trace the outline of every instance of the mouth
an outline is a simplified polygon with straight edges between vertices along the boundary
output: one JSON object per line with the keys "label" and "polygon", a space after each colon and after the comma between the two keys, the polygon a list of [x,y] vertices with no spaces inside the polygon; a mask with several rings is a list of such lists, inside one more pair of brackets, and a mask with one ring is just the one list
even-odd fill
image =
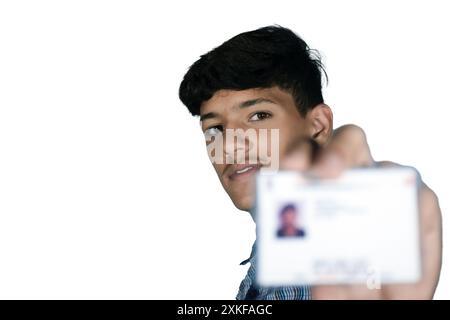
{"label": "mouth", "polygon": [[231,172],[229,175],[230,180],[240,180],[254,175],[258,172],[262,165],[258,164],[251,165],[245,164],[241,165],[233,165],[231,168]]}

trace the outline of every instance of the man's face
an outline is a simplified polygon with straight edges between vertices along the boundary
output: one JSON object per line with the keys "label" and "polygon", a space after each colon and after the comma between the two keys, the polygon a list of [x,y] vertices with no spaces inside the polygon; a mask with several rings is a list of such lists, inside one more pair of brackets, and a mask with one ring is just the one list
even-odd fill
{"label": "man's face", "polygon": [[287,210],[289,211],[284,212],[282,216],[281,223],[283,228],[296,228],[297,221],[297,215],[295,210],[291,209]]}
{"label": "man's face", "polygon": [[[292,95],[276,87],[265,89],[251,89],[238,91],[232,90],[221,90],[215,93],[213,97],[201,105],[200,112],[202,129],[206,136],[215,134],[219,131],[225,132],[230,129],[240,129],[246,131],[252,128],[256,133],[256,137],[245,136],[243,144],[236,143],[235,139],[227,139],[232,141],[228,141],[223,133],[223,159],[223,163],[213,163],[214,168],[224,188],[237,208],[248,211],[252,208],[255,191],[255,175],[262,166],[269,166],[265,161],[276,156],[282,161],[287,147],[296,139],[303,136],[312,136],[313,130],[312,121],[308,116],[302,117],[297,109]],[[271,141],[269,133],[267,159],[262,159],[258,156],[257,163],[250,161],[249,150],[256,146],[258,148],[259,137],[263,132],[268,132],[273,129],[279,129],[279,141]],[[237,150],[231,162],[226,160],[228,156],[225,152],[242,148],[245,159],[238,159]],[[234,142],[235,146],[227,149],[226,145]],[[271,153],[271,149],[279,151],[277,155]],[[272,147],[274,143],[278,143],[278,149]]]}

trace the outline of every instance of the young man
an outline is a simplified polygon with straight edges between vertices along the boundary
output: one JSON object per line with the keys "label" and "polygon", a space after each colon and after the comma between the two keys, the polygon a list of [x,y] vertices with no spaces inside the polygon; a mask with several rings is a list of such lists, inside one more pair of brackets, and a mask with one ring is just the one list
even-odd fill
{"label": "young man", "polygon": [[298,210],[295,204],[288,204],[283,207],[279,215],[280,217],[280,226],[277,232],[277,237],[282,238],[301,237],[305,237],[305,230],[299,225],[298,214]]}
{"label": "young man", "polygon": [[[353,125],[346,125],[333,131],[333,115],[329,106],[324,103],[322,95],[322,65],[318,56],[302,39],[288,29],[277,26],[270,26],[237,35],[203,56],[190,67],[181,84],[179,92],[180,98],[194,116],[200,116],[202,128],[206,136],[219,136],[230,130],[255,131],[256,137],[245,136],[243,142],[236,147],[233,139],[223,139],[223,161],[213,161],[214,168],[224,188],[237,208],[250,212],[254,197],[254,177],[256,172],[269,163],[258,158],[254,163],[250,161],[249,153],[264,130],[278,130],[277,154],[268,156],[278,156],[282,168],[294,170],[313,170],[317,175],[325,177],[337,176],[346,168],[366,166],[396,166],[390,162],[376,163],[372,158],[363,129]],[[370,290],[365,286],[334,286],[262,288],[255,283],[255,249],[247,261],[251,263],[249,270],[239,289],[237,299],[332,299],[336,298],[353,299],[379,298],[388,299],[401,299],[405,298],[432,299],[438,281],[441,263],[441,216],[437,196],[423,183],[419,195],[423,273],[421,281],[415,284],[383,286],[381,290]],[[238,149],[244,152],[244,161],[239,162],[233,157],[228,161],[231,152],[234,156]],[[318,145],[321,149],[318,158],[315,151]]]}

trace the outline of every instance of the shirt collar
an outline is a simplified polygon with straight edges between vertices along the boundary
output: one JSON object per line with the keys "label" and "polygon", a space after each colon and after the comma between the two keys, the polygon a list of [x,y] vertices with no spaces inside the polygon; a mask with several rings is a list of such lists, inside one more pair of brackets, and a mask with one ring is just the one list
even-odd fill
{"label": "shirt collar", "polygon": [[255,241],[252,247],[251,253],[249,257],[249,258],[246,259],[239,264],[241,265],[245,265],[250,262],[255,255],[256,253],[256,241]]}

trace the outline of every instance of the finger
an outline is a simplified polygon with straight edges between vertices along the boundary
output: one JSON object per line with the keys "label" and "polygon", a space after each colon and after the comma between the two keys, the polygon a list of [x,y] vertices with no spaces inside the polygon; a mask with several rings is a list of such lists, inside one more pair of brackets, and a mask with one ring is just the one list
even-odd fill
{"label": "finger", "polygon": [[345,125],[335,130],[331,139],[327,146],[323,150],[320,155],[316,164],[314,164],[313,169],[314,173],[322,177],[335,177],[341,174],[343,170],[354,167],[365,167],[372,166],[374,163],[364,131],[360,127],[353,125]]}
{"label": "finger", "polygon": [[370,289],[365,285],[322,285],[318,286],[314,286],[311,290],[312,294],[312,298],[316,300],[373,300],[382,298],[381,290],[375,289]]}
{"label": "finger", "polygon": [[321,285],[317,286],[313,286],[311,289],[312,299],[315,300],[344,300],[349,299],[349,294],[348,290],[346,290],[345,286],[339,285]]}
{"label": "finger", "polygon": [[281,168],[285,170],[305,171],[309,169],[311,165],[316,159],[319,153],[320,147],[316,141],[310,138],[306,137],[299,137],[290,144],[287,148],[285,154],[281,163]]}
{"label": "finger", "polygon": [[339,155],[343,161],[344,165],[348,168],[352,167],[369,166],[373,165],[374,161],[372,157],[365,133],[363,129],[355,125],[345,125],[335,130],[328,147],[329,152]]}

